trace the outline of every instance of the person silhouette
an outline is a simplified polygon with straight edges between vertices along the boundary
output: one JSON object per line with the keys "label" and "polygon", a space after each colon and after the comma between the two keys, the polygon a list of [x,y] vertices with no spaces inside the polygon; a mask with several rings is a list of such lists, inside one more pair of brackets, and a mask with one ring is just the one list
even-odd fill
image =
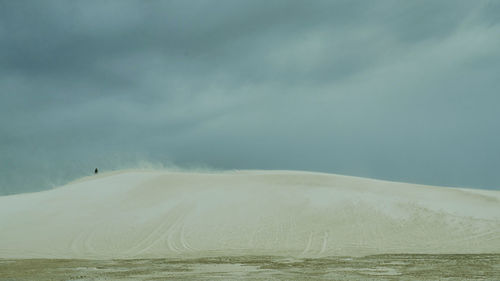
{"label": "person silhouette", "polygon": [[97,174],[98,174],[98,168],[95,168],[94,173]]}

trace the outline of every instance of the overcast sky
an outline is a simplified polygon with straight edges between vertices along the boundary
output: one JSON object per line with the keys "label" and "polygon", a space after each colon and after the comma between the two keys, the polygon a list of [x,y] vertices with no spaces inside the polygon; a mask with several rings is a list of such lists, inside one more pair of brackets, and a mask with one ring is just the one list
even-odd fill
{"label": "overcast sky", "polygon": [[275,0],[153,1],[0,1],[0,195],[43,190],[91,173],[96,166],[104,170],[135,167],[170,167],[220,169],[285,169],[317,171],[427,184],[493,189],[500,189],[500,1],[398,1],[279,1]]}

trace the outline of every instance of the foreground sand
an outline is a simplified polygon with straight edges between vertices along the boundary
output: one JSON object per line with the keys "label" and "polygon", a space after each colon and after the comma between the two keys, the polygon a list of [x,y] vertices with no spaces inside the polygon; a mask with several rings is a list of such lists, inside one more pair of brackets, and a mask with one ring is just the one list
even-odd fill
{"label": "foreground sand", "polygon": [[289,258],[257,256],[204,258],[183,260],[174,259],[106,260],[52,260],[48,259],[22,260],[0,260],[0,280],[11,281],[65,281],[70,280],[91,281],[105,280],[124,281],[153,280],[446,280],[450,281],[467,280],[500,280],[500,255],[379,255],[363,257],[338,257],[311,259],[295,259]]}
{"label": "foreground sand", "polygon": [[127,171],[87,178],[49,191],[0,197],[0,258],[13,259],[36,258],[91,259],[172,258],[182,259],[221,256],[284,256],[298,258],[319,258],[333,256],[357,256],[398,253],[415,254],[449,254],[500,253],[500,192],[424,186],[326,174],[283,171],[253,171],[214,173],[189,173],[158,171]]}

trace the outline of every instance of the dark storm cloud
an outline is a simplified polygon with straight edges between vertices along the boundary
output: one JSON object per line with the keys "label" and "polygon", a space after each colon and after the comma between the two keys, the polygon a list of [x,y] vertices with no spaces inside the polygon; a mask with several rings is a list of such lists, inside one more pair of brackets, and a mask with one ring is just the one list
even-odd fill
{"label": "dark storm cloud", "polygon": [[203,166],[227,169],[303,169],[441,185],[455,185],[498,189],[500,185],[500,159],[498,121],[500,52],[500,3],[492,1],[201,1],[0,1],[0,192],[4,194],[44,189],[82,175],[99,165],[103,170],[135,166],[139,163],[154,163],[158,165]]}

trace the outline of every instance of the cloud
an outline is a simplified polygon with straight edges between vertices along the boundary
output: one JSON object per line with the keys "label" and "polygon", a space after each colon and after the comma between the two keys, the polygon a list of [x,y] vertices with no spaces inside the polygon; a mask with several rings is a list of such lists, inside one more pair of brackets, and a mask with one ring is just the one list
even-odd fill
{"label": "cloud", "polygon": [[396,1],[314,1],[201,1],[43,1],[0,1],[0,179],[0,193],[7,194],[45,189],[90,172],[96,166],[105,169],[128,167],[142,161],[170,165],[191,166],[196,165],[227,169],[304,169],[421,183],[498,189],[500,185],[498,143],[500,136],[496,127],[499,83],[500,5],[494,1],[422,1],[411,3]]}

